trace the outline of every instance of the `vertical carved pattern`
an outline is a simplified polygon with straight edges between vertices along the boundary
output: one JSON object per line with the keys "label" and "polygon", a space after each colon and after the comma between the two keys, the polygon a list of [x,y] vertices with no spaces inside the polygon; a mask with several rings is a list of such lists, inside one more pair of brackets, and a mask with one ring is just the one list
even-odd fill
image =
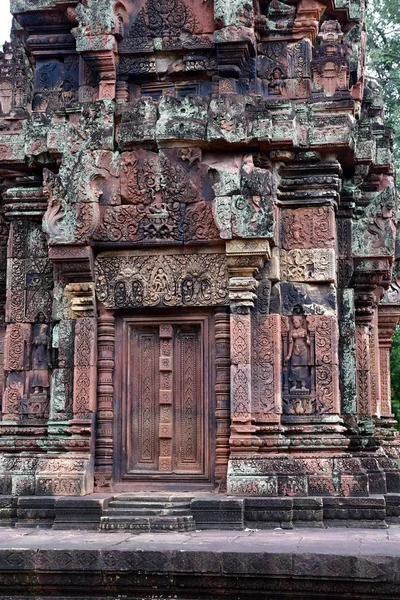
{"label": "vertical carved pattern", "polygon": [[174,413],[172,404],[173,400],[172,389],[173,391],[173,329],[172,325],[166,324],[162,324],[159,331],[160,339],[160,390],[159,394],[160,408],[160,421],[159,432],[160,444],[159,471],[172,471],[173,467],[172,461],[173,453],[173,423]]}
{"label": "vertical carved pattern", "polygon": [[77,320],[75,331],[75,348],[74,371],[74,389],[73,406],[74,418],[81,419],[89,419],[95,405],[96,383],[96,359],[97,347],[96,322],[94,318],[90,317],[84,317]]}
{"label": "vertical carved pattern", "polygon": [[215,316],[216,359],[215,357],[216,375],[216,386],[215,390],[216,398],[216,416],[217,426],[216,449],[216,457],[215,478],[221,492],[226,491],[226,477],[229,454],[230,414],[230,321],[229,314],[226,309],[219,309]]}
{"label": "vertical carved pattern", "polygon": [[252,407],[251,404],[251,317],[247,309],[243,310],[239,306],[231,315],[231,379],[232,401],[232,416],[235,421],[242,422],[248,422],[251,418]]}
{"label": "vertical carved pattern", "polygon": [[370,361],[371,393],[371,414],[376,415],[380,413],[381,392],[380,387],[379,364],[379,351],[378,332],[377,325],[373,324],[370,336]]}
{"label": "vertical carved pattern", "polygon": [[269,315],[270,287],[270,281],[264,276],[257,289],[257,297],[252,315],[252,411],[258,422],[270,422],[274,420],[279,420],[281,386],[280,362],[281,350],[280,317],[276,315]]}
{"label": "vertical carved pattern", "polygon": [[3,394],[4,386],[5,382],[4,371],[4,349],[6,329],[4,318],[4,308],[0,305],[0,310],[3,310],[0,314],[0,394]]}
{"label": "vertical carved pattern", "polygon": [[356,329],[356,346],[357,368],[357,387],[358,413],[360,417],[366,417],[371,415],[371,398],[370,375],[370,340],[369,325],[357,324]]}
{"label": "vertical carved pattern", "polygon": [[140,405],[139,412],[139,418],[140,422],[139,431],[139,462],[146,464],[153,464],[155,460],[155,424],[156,420],[155,409],[155,380],[154,376],[155,356],[155,335],[141,334],[139,344],[139,360],[137,374],[139,377],[139,393],[138,397]]}
{"label": "vertical carved pattern", "polygon": [[113,378],[114,370],[115,332],[114,316],[110,314],[99,316],[98,323],[98,374],[97,397],[97,427],[95,461],[95,477],[96,487],[100,489],[110,487],[112,474],[113,454],[113,424],[114,414],[113,410],[114,382]]}
{"label": "vertical carved pattern", "polygon": [[175,426],[176,467],[178,472],[203,472],[203,447],[204,443],[203,428],[204,412],[201,400],[203,395],[202,384],[200,374],[202,369],[200,349],[201,348],[199,331],[197,327],[178,327],[176,331],[176,342],[177,350],[174,365],[174,374],[176,378],[177,402],[174,410],[177,415]]}
{"label": "vertical carved pattern", "polygon": [[327,317],[316,317],[315,337],[316,387],[316,392],[317,412],[322,413],[340,413],[340,403],[338,383],[338,366],[337,343],[338,338],[337,323],[333,318]]}
{"label": "vertical carved pattern", "polygon": [[181,400],[182,404],[181,411],[181,434],[182,438],[181,443],[181,463],[190,463],[195,461],[197,452],[196,409],[196,369],[195,358],[196,335],[192,333],[184,333],[180,335],[181,357],[181,362],[180,366],[181,370],[182,390]]}
{"label": "vertical carved pattern", "polygon": [[31,325],[23,323],[8,324],[5,339],[5,346],[4,367],[6,371],[23,371],[26,367],[26,355],[28,347],[30,347],[31,329]]}
{"label": "vertical carved pattern", "polygon": [[380,345],[379,353],[380,369],[381,393],[381,416],[390,416],[392,412],[391,405],[391,397],[390,374],[390,345],[386,344],[384,345]]}

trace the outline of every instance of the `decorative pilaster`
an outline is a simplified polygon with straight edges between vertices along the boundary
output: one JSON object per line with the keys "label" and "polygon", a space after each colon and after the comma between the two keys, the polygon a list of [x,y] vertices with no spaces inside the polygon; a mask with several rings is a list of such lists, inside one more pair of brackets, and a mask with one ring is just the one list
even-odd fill
{"label": "decorative pilaster", "polygon": [[110,490],[112,482],[113,452],[113,426],[114,412],[113,408],[114,390],[114,377],[113,379],[115,360],[114,354],[115,348],[115,320],[112,312],[104,312],[98,319],[98,374],[96,427],[95,476],[95,489],[100,492],[105,492]]}
{"label": "decorative pilaster", "polygon": [[399,436],[398,432],[395,428],[396,423],[393,413],[391,403],[390,351],[392,344],[392,339],[394,332],[400,321],[400,309],[399,305],[400,295],[400,282],[396,274],[378,307],[378,332],[379,354],[377,358],[380,377],[380,401],[375,421],[375,425],[387,454],[394,458],[398,458],[400,454]]}
{"label": "decorative pilaster", "polygon": [[229,454],[230,414],[230,318],[227,308],[220,308],[216,310],[215,321],[215,336],[216,354],[215,358],[216,370],[216,417],[217,425],[216,448],[216,459],[215,476],[219,491],[226,491],[226,477]]}
{"label": "decorative pilaster", "polygon": [[232,442],[234,446],[241,446],[240,437],[246,438],[256,430],[252,424],[255,419],[252,403],[252,318],[251,314],[256,298],[257,281],[253,276],[262,265],[265,259],[269,257],[269,243],[265,240],[233,240],[227,242],[226,249],[228,258],[229,282],[229,295],[231,310],[231,398]]}

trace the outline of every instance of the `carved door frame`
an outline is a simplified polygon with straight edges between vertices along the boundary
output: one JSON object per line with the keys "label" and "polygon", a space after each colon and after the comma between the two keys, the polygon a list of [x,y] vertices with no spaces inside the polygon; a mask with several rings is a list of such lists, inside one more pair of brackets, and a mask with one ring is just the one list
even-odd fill
{"label": "carved door frame", "polygon": [[[113,461],[113,489],[120,492],[138,490],[142,491],[177,489],[213,489],[215,477],[215,455],[217,430],[216,411],[215,329],[214,316],[215,310],[209,309],[184,309],[180,308],[173,310],[158,309],[154,311],[135,309],[115,312],[116,321],[115,325],[116,341],[114,388]],[[204,474],[198,476],[166,475],[157,474],[156,476],[128,474],[124,472],[124,441],[127,431],[127,379],[124,371],[127,367],[127,363],[124,359],[127,355],[128,329],[130,325],[159,325],[168,323],[201,325],[203,353],[203,367],[201,375],[203,379],[204,393],[204,427],[206,434],[204,453]],[[122,352],[117,350],[118,341],[123,344]]]}

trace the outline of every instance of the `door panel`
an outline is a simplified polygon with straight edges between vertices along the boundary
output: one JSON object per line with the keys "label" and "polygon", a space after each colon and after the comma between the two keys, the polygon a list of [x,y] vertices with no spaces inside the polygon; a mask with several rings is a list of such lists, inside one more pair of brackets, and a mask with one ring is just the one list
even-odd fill
{"label": "door panel", "polygon": [[130,382],[129,389],[135,401],[130,403],[130,409],[131,417],[128,423],[129,432],[128,441],[128,446],[131,450],[128,455],[129,463],[129,470],[156,470],[158,466],[158,450],[157,445],[158,437],[157,433],[158,425],[158,364],[159,360],[158,337],[157,329],[151,328],[133,327],[131,331],[130,350]]}
{"label": "door panel", "polygon": [[201,377],[202,367],[201,363],[199,331],[190,331],[186,328],[178,328],[176,332],[174,359],[176,387],[175,396],[176,401],[175,410],[175,437],[174,468],[176,472],[202,472],[203,454],[201,444],[203,437],[203,425],[204,421],[202,397],[202,384]]}
{"label": "door panel", "polygon": [[214,434],[215,413],[211,418],[210,410],[209,391],[212,387],[209,365],[209,315],[202,317],[181,318],[178,322],[171,319],[161,319],[156,325],[151,318],[136,319],[123,318],[121,329],[124,341],[118,366],[121,371],[121,388],[122,396],[120,430],[117,434],[117,444],[121,449],[117,479],[122,482],[131,481],[163,481],[167,482],[194,481],[209,481],[212,470],[210,444]]}

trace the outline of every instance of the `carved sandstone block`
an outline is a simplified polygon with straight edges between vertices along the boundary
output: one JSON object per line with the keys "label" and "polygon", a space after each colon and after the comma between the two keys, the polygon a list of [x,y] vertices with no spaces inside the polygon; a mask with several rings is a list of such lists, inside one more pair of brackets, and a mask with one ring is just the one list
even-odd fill
{"label": "carved sandstone block", "polygon": [[329,207],[319,207],[317,208],[284,209],[281,213],[281,234],[282,246],[285,250],[323,248],[335,248],[336,243],[335,236],[335,216],[333,208]]}
{"label": "carved sandstone block", "polygon": [[322,281],[335,282],[336,278],[336,259],[334,249],[309,249],[307,250],[292,250],[288,251],[282,250],[281,259],[281,267],[282,279],[287,281],[310,282],[317,282]]}

